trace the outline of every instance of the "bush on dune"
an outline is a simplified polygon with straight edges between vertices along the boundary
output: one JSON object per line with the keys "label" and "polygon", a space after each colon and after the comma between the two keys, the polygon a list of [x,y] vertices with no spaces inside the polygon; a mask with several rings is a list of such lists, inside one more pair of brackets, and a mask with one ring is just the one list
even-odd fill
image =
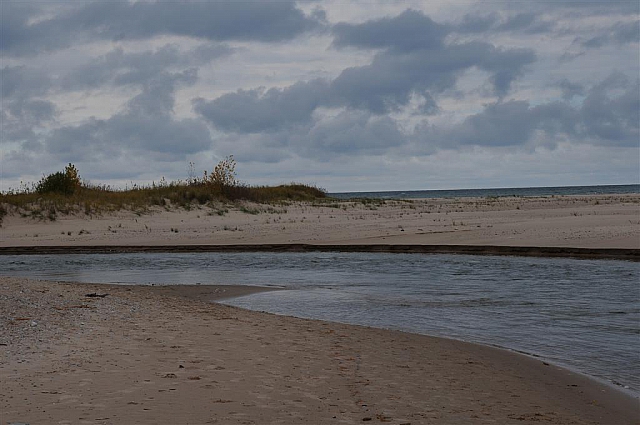
{"label": "bush on dune", "polygon": [[79,175],[77,169],[73,164],[69,163],[65,168],[64,172],[57,172],[42,178],[35,188],[35,191],[40,194],[55,193],[66,195],[72,195],[81,185]]}

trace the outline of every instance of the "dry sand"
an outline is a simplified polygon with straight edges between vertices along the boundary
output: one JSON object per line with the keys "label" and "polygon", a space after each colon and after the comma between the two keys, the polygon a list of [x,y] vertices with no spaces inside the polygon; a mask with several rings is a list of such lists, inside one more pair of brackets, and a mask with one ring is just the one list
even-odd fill
{"label": "dry sand", "polygon": [[[640,424],[639,401],[588,379],[538,360],[498,349],[461,342],[397,332],[270,315],[203,302],[234,294],[235,287],[133,287],[43,282],[4,277],[0,281],[0,365],[1,387],[0,422],[44,424],[351,424],[367,422],[397,424],[514,424],[531,423],[570,424]],[[86,297],[93,293],[107,297]]]}
{"label": "dry sand", "polygon": [[284,244],[296,243],[319,244],[441,244],[601,248],[627,248],[640,249],[640,194],[587,196],[433,199],[406,201],[388,201],[384,203],[332,202],[320,204],[298,203],[275,206],[239,204],[215,207],[195,207],[189,211],[157,209],[141,215],[130,212],[99,216],[59,216],[56,221],[40,221],[14,214],[5,217],[0,230],[0,247],[27,246],[234,244]]}

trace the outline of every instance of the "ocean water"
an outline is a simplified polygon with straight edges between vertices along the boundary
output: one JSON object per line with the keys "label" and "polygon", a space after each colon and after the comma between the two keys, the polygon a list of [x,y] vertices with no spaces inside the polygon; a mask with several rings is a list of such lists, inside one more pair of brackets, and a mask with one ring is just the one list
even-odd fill
{"label": "ocean water", "polygon": [[547,258],[367,253],[187,253],[177,254],[138,253],[122,254],[0,256],[0,275],[17,276],[54,280],[127,284],[236,284],[276,286],[285,290],[266,292],[229,300],[224,303],[245,308],[300,317],[379,327],[453,338],[502,347],[535,355],[552,362],[629,389],[634,395],[640,392],[640,264],[626,261]]}
{"label": "ocean water", "polygon": [[330,193],[329,196],[341,199],[360,198],[395,199],[451,198],[481,197],[501,197],[510,196],[529,197],[575,195],[618,194],[636,194],[640,193],[640,184],[630,184],[626,185],[611,185],[544,187],[518,188],[469,189],[443,190],[392,191],[364,192],[352,192]]}

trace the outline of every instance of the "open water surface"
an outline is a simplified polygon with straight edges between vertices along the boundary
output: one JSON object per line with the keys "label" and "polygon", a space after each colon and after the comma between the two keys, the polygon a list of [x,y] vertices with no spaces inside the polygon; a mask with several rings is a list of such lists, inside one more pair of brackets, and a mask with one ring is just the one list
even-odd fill
{"label": "open water surface", "polygon": [[625,387],[637,395],[640,389],[640,264],[626,261],[482,256],[364,253],[130,253],[120,254],[0,256],[0,275],[81,282],[131,284],[238,284],[282,287],[286,290],[260,293],[225,301],[231,305],[273,313],[371,326],[453,338],[503,347],[540,356],[552,362]]}
{"label": "open water surface", "polygon": [[568,186],[548,187],[491,188],[485,189],[468,189],[434,190],[390,191],[356,192],[351,192],[329,193],[330,196],[341,199],[360,198],[399,199],[451,198],[482,197],[502,197],[509,196],[530,197],[576,195],[629,194],[636,194],[640,193],[640,184],[628,184],[625,185]]}

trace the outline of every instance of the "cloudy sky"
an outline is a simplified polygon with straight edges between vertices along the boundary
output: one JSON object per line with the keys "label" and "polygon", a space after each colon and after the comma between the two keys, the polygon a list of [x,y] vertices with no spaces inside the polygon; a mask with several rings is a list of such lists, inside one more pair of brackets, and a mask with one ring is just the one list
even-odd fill
{"label": "cloudy sky", "polygon": [[276,184],[294,181],[315,184],[332,191],[435,189],[639,183],[640,179],[640,26],[638,1],[415,1],[203,2],[152,1],[40,2],[1,0],[1,97],[0,190],[7,190],[74,163],[86,180],[123,187],[127,184],[187,178],[190,161],[199,174],[227,155],[235,155],[239,180],[253,184]]}

